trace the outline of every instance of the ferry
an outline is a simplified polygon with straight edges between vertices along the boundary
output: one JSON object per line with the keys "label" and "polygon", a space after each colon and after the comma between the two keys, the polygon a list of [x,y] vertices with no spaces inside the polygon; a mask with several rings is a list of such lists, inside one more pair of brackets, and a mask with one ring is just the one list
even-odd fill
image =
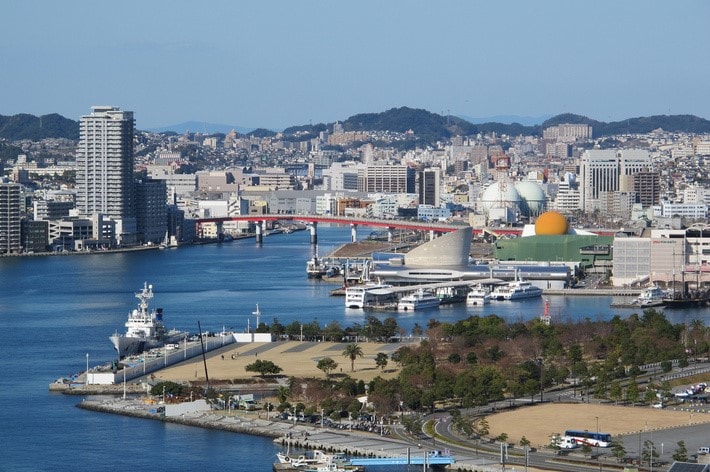
{"label": "ferry", "polygon": [[466,300],[467,305],[472,306],[477,306],[489,304],[491,296],[489,291],[479,284],[471,288],[467,295]]}
{"label": "ferry", "polygon": [[527,281],[519,280],[508,283],[495,289],[490,295],[490,299],[499,301],[508,300],[517,300],[521,299],[534,298],[542,296],[543,290]]}
{"label": "ferry", "polygon": [[662,289],[656,286],[652,286],[645,289],[633,303],[637,305],[643,307],[652,307],[661,306],[665,305],[668,297],[667,293]]}
{"label": "ferry", "polygon": [[398,311],[412,311],[429,308],[438,307],[440,303],[440,299],[430,292],[420,289],[409,295],[402,297],[398,303],[397,308]]}
{"label": "ferry", "polygon": [[365,285],[355,285],[346,288],[345,295],[345,304],[346,308],[352,308],[361,309],[376,303],[378,296],[384,296],[391,295],[391,285],[383,284],[369,284]]}

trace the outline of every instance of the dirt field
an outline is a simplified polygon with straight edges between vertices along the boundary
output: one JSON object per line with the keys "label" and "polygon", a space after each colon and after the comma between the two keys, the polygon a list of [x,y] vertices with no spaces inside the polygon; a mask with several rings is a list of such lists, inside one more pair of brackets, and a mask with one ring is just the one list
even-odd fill
{"label": "dirt field", "polygon": [[[283,374],[296,377],[318,377],[325,378],[325,374],[316,368],[317,361],[326,357],[332,358],[339,366],[330,374],[345,373],[356,379],[368,381],[379,375],[384,378],[390,378],[397,375],[394,362],[390,361],[383,371],[376,366],[375,357],[378,352],[385,352],[388,356],[402,344],[358,343],[363,351],[363,357],[355,359],[355,371],[351,372],[350,359],[341,355],[347,344],[343,343],[329,343],[288,341],[290,342],[236,344],[208,353],[207,367],[210,380],[230,380],[256,377],[253,373],[245,371],[245,366],[259,359],[271,361],[283,369]],[[156,379],[179,381],[204,380],[205,372],[202,358],[198,356],[185,362],[160,371],[155,374]]]}
{"label": "dirt field", "polygon": [[509,435],[509,442],[517,444],[523,435],[536,447],[548,445],[550,441],[550,435],[556,433],[563,434],[565,429],[576,429],[596,431],[598,417],[600,430],[615,435],[657,430],[673,427],[686,426],[690,424],[710,423],[710,414],[696,414],[692,416],[687,412],[654,409],[647,406],[639,406],[635,407],[591,404],[545,404],[492,415],[488,417],[490,428],[490,436],[494,437],[504,432]]}

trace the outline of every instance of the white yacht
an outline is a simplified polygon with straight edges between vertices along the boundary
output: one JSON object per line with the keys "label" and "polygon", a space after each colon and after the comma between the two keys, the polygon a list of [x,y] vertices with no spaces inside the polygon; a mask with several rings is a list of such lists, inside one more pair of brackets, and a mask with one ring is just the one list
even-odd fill
{"label": "white yacht", "polygon": [[542,289],[526,281],[520,280],[515,280],[517,281],[510,282],[497,288],[490,293],[490,299],[500,301],[505,300],[515,300],[540,297],[544,293]]}
{"label": "white yacht", "polygon": [[365,285],[355,285],[346,288],[345,295],[345,304],[346,308],[359,308],[361,309],[376,302],[378,296],[382,296],[391,295],[391,285],[381,284],[369,284]]}
{"label": "white yacht", "polygon": [[433,293],[420,289],[409,295],[402,297],[398,303],[397,308],[398,311],[413,311],[428,308],[438,307],[440,303],[440,299]]}
{"label": "white yacht", "polygon": [[665,304],[668,297],[667,292],[660,288],[656,286],[645,288],[636,300],[635,303],[642,307],[650,307],[661,306]]}
{"label": "white yacht", "polygon": [[481,284],[471,287],[471,288],[467,295],[466,300],[467,305],[472,306],[479,306],[489,304],[491,296],[489,291],[484,286],[480,285]]}

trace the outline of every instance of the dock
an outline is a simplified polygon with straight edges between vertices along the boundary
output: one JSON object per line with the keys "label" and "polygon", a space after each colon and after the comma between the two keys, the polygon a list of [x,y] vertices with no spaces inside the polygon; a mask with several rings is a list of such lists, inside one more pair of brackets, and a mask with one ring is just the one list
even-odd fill
{"label": "dock", "polygon": [[[205,353],[218,349],[236,342],[234,333],[219,333],[213,336],[203,336],[203,342],[198,339],[186,340],[178,344],[168,345],[125,358],[117,363],[111,362],[92,367],[79,378],[75,379],[61,378],[49,385],[49,390],[67,392],[73,390],[85,391],[95,394],[102,390],[108,393],[115,393],[116,387],[165,368],[201,355],[203,351],[203,344]],[[140,389],[132,384],[132,393],[137,393]]]}
{"label": "dock", "polygon": [[439,451],[424,452],[423,455],[411,455],[411,451],[407,447],[407,455],[399,457],[385,457],[363,458],[352,458],[349,463],[355,466],[380,466],[403,465],[447,466],[454,464],[456,462],[453,456],[447,454],[443,454]]}

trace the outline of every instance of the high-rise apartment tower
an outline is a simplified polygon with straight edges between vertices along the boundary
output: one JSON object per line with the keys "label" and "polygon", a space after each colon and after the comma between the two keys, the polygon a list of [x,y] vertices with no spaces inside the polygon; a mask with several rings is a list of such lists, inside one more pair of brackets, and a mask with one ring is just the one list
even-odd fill
{"label": "high-rise apartment tower", "polygon": [[133,172],[134,158],[133,151],[134,123],[133,112],[123,111],[116,107],[93,106],[91,114],[80,117],[80,139],[77,151],[77,208],[81,216],[88,217],[100,213],[114,220],[130,219],[135,217],[133,182]]}

